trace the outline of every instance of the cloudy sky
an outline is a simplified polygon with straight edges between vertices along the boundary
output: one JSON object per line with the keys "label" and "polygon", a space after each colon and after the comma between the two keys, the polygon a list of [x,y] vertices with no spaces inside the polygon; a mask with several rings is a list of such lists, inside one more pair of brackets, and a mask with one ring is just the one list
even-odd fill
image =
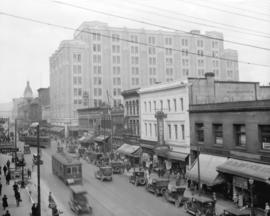
{"label": "cloudy sky", "polygon": [[[111,26],[134,28],[163,29],[154,25],[157,25],[186,32],[196,28],[203,32],[210,30],[220,31],[224,33],[225,47],[238,50],[240,63],[239,68],[241,81],[256,81],[266,84],[270,82],[270,1],[266,0],[145,0],[61,0],[55,1],[45,0],[0,0],[0,75],[1,79],[0,90],[0,103],[10,101],[14,98],[22,96],[27,79],[36,95],[36,89],[49,86],[49,57],[55,51],[62,40],[72,39],[74,31],[41,23],[48,23],[75,29],[84,21],[96,20],[106,22]],[[139,22],[119,18],[87,10],[87,8],[128,18],[135,19]],[[82,8],[68,6],[62,3],[68,3]],[[151,23],[152,25],[143,24],[143,22]],[[41,22],[31,22],[29,19]]]}

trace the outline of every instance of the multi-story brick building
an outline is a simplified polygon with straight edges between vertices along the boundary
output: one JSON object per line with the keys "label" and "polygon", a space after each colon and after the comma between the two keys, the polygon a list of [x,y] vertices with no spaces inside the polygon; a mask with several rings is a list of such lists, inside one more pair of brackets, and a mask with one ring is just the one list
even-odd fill
{"label": "multi-story brick building", "polygon": [[[50,57],[51,103],[52,122],[66,124],[76,124],[77,115],[75,110],[83,106],[89,107],[98,106],[104,101],[107,101],[108,93],[112,98],[112,105],[117,106],[123,102],[121,94],[121,91],[151,85],[157,82],[171,81],[177,79],[183,80],[190,76],[193,77],[203,77],[206,71],[214,71],[216,79],[237,81],[239,78],[237,58],[237,51],[224,49],[222,33],[216,32],[207,32],[201,35],[200,31],[193,31],[189,33],[170,32],[139,29],[118,28],[109,26],[105,23],[97,22],[84,22],[76,31],[74,35],[74,40],[68,41],[63,41],[56,52]],[[219,58],[226,58],[232,61],[224,61]],[[88,99],[83,101],[83,96]]]}
{"label": "multi-story brick building", "polygon": [[[270,188],[269,184],[270,180],[270,100],[254,100],[252,101],[231,102],[195,105],[191,105],[189,109],[190,115],[190,134],[191,152],[192,158],[197,158],[196,163],[187,176],[193,181],[198,182],[198,164],[200,164],[200,183],[209,186],[213,186],[223,183],[222,179],[225,179],[225,190],[218,191],[232,200],[235,194],[250,200],[250,188],[255,192],[254,201],[255,207],[264,209],[265,203],[269,201],[270,197]],[[214,170],[209,171],[209,167]],[[219,171],[222,175],[218,176]],[[245,204],[245,200],[242,200]]]}

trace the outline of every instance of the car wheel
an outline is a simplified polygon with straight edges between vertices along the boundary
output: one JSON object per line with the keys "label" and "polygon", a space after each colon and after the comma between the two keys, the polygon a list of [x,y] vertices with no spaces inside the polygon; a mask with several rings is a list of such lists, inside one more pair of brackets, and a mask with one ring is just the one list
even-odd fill
{"label": "car wheel", "polygon": [[180,199],[179,198],[175,200],[175,207],[178,207],[176,208],[180,207]]}
{"label": "car wheel", "polygon": [[145,185],[146,181],[145,179],[141,179],[140,182],[141,185]]}
{"label": "car wheel", "polygon": [[162,196],[166,191],[168,189],[164,188],[161,188],[160,194],[161,192]]}

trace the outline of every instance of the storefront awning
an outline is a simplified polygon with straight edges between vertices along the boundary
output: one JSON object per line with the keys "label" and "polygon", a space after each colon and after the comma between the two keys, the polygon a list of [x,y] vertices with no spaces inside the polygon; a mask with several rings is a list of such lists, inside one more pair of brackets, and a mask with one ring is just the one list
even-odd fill
{"label": "storefront awning", "polygon": [[[200,172],[200,180],[202,184],[207,184],[205,185],[211,186],[219,184],[223,182],[223,179],[216,170],[217,166],[218,166],[225,163],[228,159],[224,157],[215,156],[211,155],[204,154],[200,154],[199,156]],[[188,179],[198,182],[198,158],[192,167],[189,171],[188,170],[186,175]]]}
{"label": "storefront awning", "polygon": [[96,137],[93,139],[97,142],[104,142],[105,141],[110,137],[108,136],[101,135]]}
{"label": "storefront awning", "polygon": [[69,126],[69,131],[74,132],[76,132],[80,130],[79,126]]}
{"label": "storefront awning", "polygon": [[170,151],[168,152],[167,153],[167,158],[173,160],[185,161],[188,155],[188,154],[178,152],[174,152]]}
{"label": "storefront awning", "polygon": [[50,128],[50,131],[58,133],[60,133],[64,131],[64,128],[59,126],[54,126]]}
{"label": "storefront awning", "polygon": [[139,157],[140,157],[140,155],[142,151],[140,147],[141,146],[135,145],[124,144],[120,146],[116,151],[116,152],[121,153],[128,156]]}
{"label": "storefront awning", "polygon": [[81,143],[89,143],[93,141],[93,136],[83,136],[77,140]]}
{"label": "storefront awning", "polygon": [[217,167],[217,170],[221,172],[226,173],[232,174],[238,176],[249,178],[253,178],[255,180],[262,181],[268,183],[270,183],[270,166],[262,164],[251,162],[241,160],[233,159],[229,159],[229,160],[222,164]]}

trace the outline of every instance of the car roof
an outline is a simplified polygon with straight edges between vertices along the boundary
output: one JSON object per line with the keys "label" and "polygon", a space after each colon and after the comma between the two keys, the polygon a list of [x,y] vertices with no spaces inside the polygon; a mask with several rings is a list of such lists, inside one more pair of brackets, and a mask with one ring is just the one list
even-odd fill
{"label": "car roof", "polygon": [[197,195],[193,195],[192,198],[193,198],[200,202],[211,202],[214,200],[210,198],[205,196],[200,196],[196,194]]}
{"label": "car roof", "polygon": [[250,214],[250,209],[244,209],[242,210],[234,208],[232,208],[224,210],[230,213],[234,214],[238,216],[249,216]]}
{"label": "car roof", "polygon": [[70,188],[72,192],[77,194],[82,193],[87,193],[87,191],[80,185],[71,185]]}

